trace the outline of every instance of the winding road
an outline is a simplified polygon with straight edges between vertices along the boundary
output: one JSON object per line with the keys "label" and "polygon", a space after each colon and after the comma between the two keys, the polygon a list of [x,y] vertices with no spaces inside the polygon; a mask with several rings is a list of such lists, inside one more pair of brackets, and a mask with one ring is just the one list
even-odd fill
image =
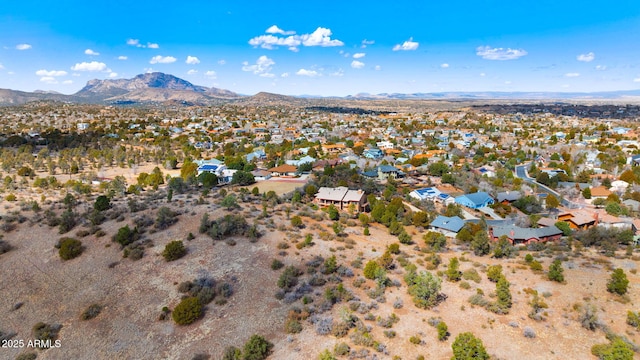
{"label": "winding road", "polygon": [[526,182],[535,185],[540,189],[545,192],[554,196],[560,200],[562,205],[569,208],[581,208],[581,205],[563,198],[562,195],[547,186],[536,181],[535,179],[528,176],[527,169],[530,165],[530,162],[515,166],[515,176],[522,179]]}

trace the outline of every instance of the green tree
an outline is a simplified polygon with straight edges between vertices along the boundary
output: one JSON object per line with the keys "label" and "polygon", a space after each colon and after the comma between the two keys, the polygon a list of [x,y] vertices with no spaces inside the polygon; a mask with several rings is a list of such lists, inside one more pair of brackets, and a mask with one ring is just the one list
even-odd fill
{"label": "green tree", "polygon": [[564,270],[563,268],[560,260],[554,260],[551,264],[549,268],[548,276],[549,280],[550,280],[558,282],[564,282],[564,276],[563,274]]}
{"label": "green tree", "polygon": [[300,216],[296,215],[297,216],[292,217],[290,221],[291,221],[291,225],[296,228],[303,228],[304,226],[304,224]]}
{"label": "green tree", "polygon": [[612,272],[611,277],[607,284],[607,291],[618,294],[619,295],[623,295],[627,292],[628,288],[629,281],[623,269],[617,268]]}
{"label": "green tree", "polygon": [[157,213],[155,225],[157,228],[162,230],[167,228],[177,222],[176,213],[170,209],[166,207],[161,207]]}
{"label": "green tree", "polygon": [[108,197],[104,195],[101,195],[96,198],[94,205],[94,209],[98,211],[104,211],[110,208],[111,206],[110,201]]}
{"label": "green tree", "polygon": [[582,196],[586,199],[591,199],[592,194],[591,193],[591,189],[588,187],[586,187],[582,192]]}
{"label": "green tree", "polygon": [[187,250],[184,246],[183,242],[178,240],[174,240],[166,244],[164,251],[163,249],[162,255],[167,262],[173,261],[178,259],[187,254]]}
{"label": "green tree", "polygon": [[449,282],[456,282],[460,280],[461,279],[462,273],[459,269],[459,261],[457,257],[452,257],[454,258],[451,258],[447,269],[445,273]]}
{"label": "green tree", "polygon": [[244,344],[242,360],[261,360],[266,359],[271,352],[273,345],[271,342],[267,341],[264,337],[257,335],[252,335],[250,339]]}
{"label": "green tree", "polygon": [[549,209],[549,210],[558,208],[559,205],[560,207],[560,201],[555,196],[550,194],[546,199],[546,208]]}
{"label": "green tree", "polygon": [[205,171],[198,175],[197,179],[200,184],[206,189],[208,189],[212,188],[218,184],[218,179],[216,175],[210,172]]}
{"label": "green tree", "polygon": [[554,224],[558,229],[562,231],[564,236],[568,236],[571,235],[572,231],[572,230],[568,222],[563,221],[559,221]]}
{"label": "green tree", "polygon": [[446,246],[446,237],[442,234],[438,232],[430,231],[423,236],[423,240],[424,240],[427,247],[431,250],[437,252],[443,250]]}
{"label": "green tree", "polygon": [[458,335],[452,345],[454,355],[451,360],[487,360],[490,358],[481,340],[477,338],[470,332],[466,332]]}
{"label": "green tree", "polygon": [[172,317],[175,322],[179,325],[188,325],[194,322],[200,318],[203,314],[203,307],[198,298],[194,297],[187,297],[180,302],[172,312]]}
{"label": "green tree", "polygon": [[610,344],[600,344],[594,345],[591,349],[592,354],[596,356],[601,360],[632,360],[634,357],[634,352],[631,346],[627,343],[620,337],[616,337]]}
{"label": "green tree", "polygon": [[[198,170],[198,165],[195,163],[191,161],[185,161],[182,166],[180,170],[180,176],[184,181],[188,182],[193,181],[192,179],[196,178]],[[210,173],[208,172],[203,172],[203,174],[206,173]]]}
{"label": "green tree", "polygon": [[247,186],[255,183],[255,178],[252,173],[248,171],[238,170],[238,171],[234,173],[231,182],[231,184],[243,186]]}
{"label": "green tree", "polygon": [[494,247],[493,254],[495,258],[509,257],[512,253],[513,251],[513,247],[507,237],[508,236],[502,235],[498,240]]}
{"label": "green tree", "polygon": [[327,211],[329,215],[329,219],[333,221],[339,220],[340,216],[338,209],[332,204],[328,207]]}
{"label": "green tree", "polygon": [[480,256],[489,254],[490,250],[490,245],[488,236],[485,231],[478,231],[474,236],[471,243],[471,247],[475,255]]}
{"label": "green tree", "polygon": [[497,305],[507,314],[509,308],[511,308],[512,304],[512,296],[510,292],[510,284],[503,275],[498,281],[496,285]]}
{"label": "green tree", "polygon": [[238,206],[237,201],[235,195],[231,194],[225,196],[220,203],[221,206],[227,208],[228,210],[232,210],[234,208]]}
{"label": "green tree", "polygon": [[375,261],[374,260],[370,260],[365,266],[363,270],[364,277],[368,279],[375,279],[377,272],[379,268],[379,264]]}
{"label": "green tree", "polygon": [[437,304],[441,288],[441,279],[427,271],[423,271],[419,273],[411,272],[405,276],[405,280],[409,286],[408,289],[409,294],[413,296],[413,300],[416,306],[420,308],[429,308]]}

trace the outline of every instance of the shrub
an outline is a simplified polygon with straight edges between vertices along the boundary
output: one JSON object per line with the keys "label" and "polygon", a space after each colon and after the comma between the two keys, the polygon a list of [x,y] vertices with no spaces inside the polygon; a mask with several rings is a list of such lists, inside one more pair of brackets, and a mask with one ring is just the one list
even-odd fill
{"label": "shrub", "polygon": [[349,345],[343,342],[336,344],[334,348],[334,354],[338,356],[341,356],[348,355],[350,351],[350,349]]}
{"label": "shrub", "polygon": [[619,268],[615,269],[611,275],[611,277],[607,284],[607,291],[620,295],[624,295],[627,292],[629,281],[623,269]]}
{"label": "shrub", "polygon": [[632,311],[628,311],[626,323],[636,328],[640,329],[640,313],[636,313]]}
{"label": "shrub", "polygon": [[531,263],[534,259],[532,255],[530,254],[526,254],[525,258],[525,262],[527,263]]}
{"label": "shrub", "polygon": [[35,324],[32,330],[33,338],[36,339],[45,341],[49,340],[53,341],[57,339],[59,331],[62,327],[62,325],[56,325],[48,324],[41,322]]}
{"label": "shrub", "polygon": [[303,228],[304,226],[304,224],[301,218],[302,217],[295,215],[297,216],[292,217],[291,220],[291,225],[296,228]]}
{"label": "shrub", "polygon": [[318,360],[337,360],[337,359],[328,349],[324,349],[318,356]]}
{"label": "shrub", "polygon": [[174,224],[178,221],[177,214],[167,207],[161,207],[158,211],[156,216],[155,227],[162,230],[167,228]]}
{"label": "shrub", "polygon": [[509,308],[511,308],[512,304],[512,296],[509,288],[510,284],[503,275],[496,284],[497,304],[506,314]]}
{"label": "shrub", "polygon": [[0,240],[0,254],[3,254],[11,250],[12,248],[12,246],[7,242],[3,240]]}
{"label": "shrub", "polygon": [[462,273],[462,278],[465,280],[469,280],[478,283],[482,280],[481,279],[480,275],[475,269],[471,268],[472,269],[466,270]]}
{"label": "shrub", "polygon": [[417,345],[421,344],[422,341],[420,337],[416,335],[409,337],[409,342],[415,345]]}
{"label": "shrub", "polygon": [[563,268],[560,260],[557,260],[553,261],[549,268],[548,276],[549,280],[550,280],[558,282],[564,282]]}
{"label": "shrub", "polygon": [[534,260],[530,262],[530,267],[532,271],[542,271],[543,269],[542,264],[536,260]]}
{"label": "shrub", "polygon": [[203,314],[203,307],[199,300],[195,297],[187,297],[180,302],[173,311],[172,316],[173,320],[179,325],[188,325],[194,322],[200,318]]}
{"label": "shrub", "polygon": [[284,265],[281,261],[277,259],[273,259],[272,263],[271,264],[271,269],[274,270],[278,270],[285,266]]}
{"label": "shrub", "polygon": [[630,345],[623,340],[617,336],[610,344],[600,344],[594,345],[591,349],[591,353],[595,356],[602,360],[631,360],[634,358],[634,354],[633,350]]}
{"label": "shrub", "polygon": [[265,339],[261,336],[257,335],[252,335],[250,339],[245,343],[243,351],[242,360],[262,360],[267,358],[273,348],[273,344]]}
{"label": "shrub", "polygon": [[536,337],[536,333],[535,332],[532,328],[528,327],[525,327],[523,331],[523,335],[527,338],[534,338]]}
{"label": "shrub", "polygon": [[167,262],[173,261],[178,259],[186,255],[187,251],[182,241],[175,240],[170,242],[166,245],[162,255]]}
{"label": "shrub", "polygon": [[102,310],[102,306],[98,304],[91,304],[81,315],[81,319],[84,320],[89,320],[94,318],[98,316]]}
{"label": "shrub", "polygon": [[446,341],[449,336],[448,328],[445,322],[441,321],[436,325],[436,326],[438,334],[438,340],[441,341]]}
{"label": "shrub", "polygon": [[76,239],[72,238],[61,238],[58,243],[59,251],[59,255],[62,260],[70,260],[79,256],[80,256],[84,249],[82,242]]}
{"label": "shrub", "polygon": [[225,350],[223,354],[222,360],[242,360],[242,354],[241,350],[233,346],[228,346]]}
{"label": "shrub", "polygon": [[139,239],[140,233],[137,227],[132,230],[127,224],[126,226],[119,228],[116,234],[114,235],[113,240],[118,243],[123,247],[128,245],[134,242]]}
{"label": "shrub", "polygon": [[594,331],[600,326],[600,323],[597,314],[597,308],[592,304],[587,304],[583,309],[581,314],[579,318],[581,324],[584,328],[589,330]]}
{"label": "shrub", "polygon": [[415,305],[420,308],[429,308],[437,304],[439,297],[441,286],[441,280],[439,277],[435,276],[428,272],[423,271],[418,274],[411,272],[405,276],[405,280],[409,286],[408,291],[413,297]]}
{"label": "shrub", "polygon": [[364,270],[363,271],[365,278],[369,279],[373,279],[375,278],[379,268],[379,266],[377,262],[373,260],[370,260],[365,266]]}
{"label": "shrub", "polygon": [[33,360],[37,359],[37,353],[33,352],[26,352],[28,353],[23,353],[17,356],[15,360]]}
{"label": "shrub", "polygon": [[452,345],[454,355],[452,360],[466,360],[470,359],[487,360],[490,358],[481,340],[477,338],[470,332],[466,332],[458,335]]}
{"label": "shrub", "polygon": [[447,277],[448,281],[455,282],[459,281],[461,278],[462,274],[459,269],[459,261],[457,257],[452,257],[454,258],[451,258],[447,269],[445,273]]}
{"label": "shrub", "polygon": [[300,270],[295,267],[296,266],[290,266],[286,267],[282,274],[280,276],[277,283],[278,287],[287,290],[293,288],[297,283],[297,277],[301,274]]}
{"label": "shrub", "polygon": [[490,281],[495,282],[497,282],[504,276],[502,272],[502,266],[500,265],[493,265],[488,267],[487,272],[487,277]]}
{"label": "shrub", "polygon": [[104,195],[101,195],[96,198],[96,200],[94,204],[94,209],[100,212],[104,211],[110,208],[111,206],[110,201],[108,197]]}

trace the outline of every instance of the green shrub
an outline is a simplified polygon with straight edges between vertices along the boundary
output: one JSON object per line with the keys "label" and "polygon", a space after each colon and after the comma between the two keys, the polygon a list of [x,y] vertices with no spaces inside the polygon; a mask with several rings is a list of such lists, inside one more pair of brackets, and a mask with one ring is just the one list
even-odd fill
{"label": "green shrub", "polygon": [[188,325],[194,322],[200,318],[203,314],[203,307],[199,300],[195,297],[187,297],[180,302],[173,311],[172,316],[173,320],[179,325]]}
{"label": "green shrub", "polygon": [[273,259],[272,263],[271,264],[271,269],[274,270],[278,270],[285,266],[284,265],[281,261],[277,259]]}
{"label": "green shrub", "polygon": [[94,318],[98,316],[102,310],[102,306],[98,304],[92,304],[82,313],[81,318],[83,320],[89,320]]}
{"label": "green shrub", "polygon": [[273,344],[265,339],[261,336],[257,335],[252,335],[250,339],[246,342],[243,349],[242,360],[262,360],[267,358],[273,348]]}
{"label": "green shrub", "polygon": [[481,340],[477,338],[470,332],[466,332],[458,335],[452,345],[452,348],[454,355],[451,360],[468,360],[472,359],[476,360],[487,360],[490,358]]}
{"label": "green shrub", "polygon": [[502,272],[502,266],[500,265],[492,265],[494,266],[489,266],[487,270],[487,276],[489,280],[493,282],[497,282],[504,276]]}
{"label": "green shrub", "polygon": [[178,240],[175,240],[170,242],[166,245],[162,255],[167,262],[173,261],[179,259],[185,255],[186,255],[187,251],[182,241]]}
{"label": "green shrub", "polygon": [[615,269],[611,275],[611,277],[607,284],[607,291],[620,295],[624,295],[627,292],[629,281],[623,269],[619,268]]}
{"label": "green shrub", "polygon": [[436,326],[438,334],[438,340],[441,341],[446,341],[449,336],[448,328],[445,322],[444,321],[440,321]]}
{"label": "green shrub", "polygon": [[38,323],[32,328],[32,334],[34,339],[47,341],[48,340],[53,341],[57,339],[59,331],[63,325],[56,325],[48,324],[41,322]]}
{"label": "green shrub", "polygon": [[123,247],[128,245],[134,242],[140,238],[140,233],[137,227],[132,230],[127,224],[126,226],[119,228],[117,232],[113,237],[113,241],[117,242]]}
{"label": "green shrub", "polygon": [[564,282],[563,268],[560,260],[556,260],[554,261],[553,261],[549,268],[548,276],[549,280],[559,282]]}
{"label": "green shrub", "polygon": [[63,261],[70,260],[77,257],[81,255],[84,249],[82,242],[76,239],[72,238],[61,238],[58,243],[59,249],[59,255]]}

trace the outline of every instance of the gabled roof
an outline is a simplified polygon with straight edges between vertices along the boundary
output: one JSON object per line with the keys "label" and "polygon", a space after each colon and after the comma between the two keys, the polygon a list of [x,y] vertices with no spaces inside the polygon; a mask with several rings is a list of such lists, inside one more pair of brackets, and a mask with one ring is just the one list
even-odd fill
{"label": "gabled roof", "polygon": [[561,230],[554,226],[539,228],[521,228],[513,225],[511,226],[498,226],[492,228],[493,236],[496,237],[506,236],[510,239],[515,240],[520,240],[539,239],[547,237],[555,236],[563,234]]}
{"label": "gabled roof", "polygon": [[430,224],[430,226],[443,229],[457,233],[464,225],[464,220],[457,216],[451,217],[442,216],[440,215],[435,218]]}
{"label": "gabled roof", "polygon": [[500,192],[497,194],[497,198],[498,202],[507,201],[511,202],[519,199],[523,196],[522,195],[519,191],[508,191],[504,192]]}
{"label": "gabled roof", "polygon": [[297,171],[297,167],[292,165],[285,164],[278,166],[267,170],[270,172],[283,173],[288,173],[295,172]]}
{"label": "gabled roof", "polygon": [[460,196],[456,198],[456,202],[459,199],[466,198],[474,204],[479,205],[480,205],[484,203],[488,200],[493,200],[493,199],[488,193],[484,192],[475,192],[477,193],[465,194]]}

